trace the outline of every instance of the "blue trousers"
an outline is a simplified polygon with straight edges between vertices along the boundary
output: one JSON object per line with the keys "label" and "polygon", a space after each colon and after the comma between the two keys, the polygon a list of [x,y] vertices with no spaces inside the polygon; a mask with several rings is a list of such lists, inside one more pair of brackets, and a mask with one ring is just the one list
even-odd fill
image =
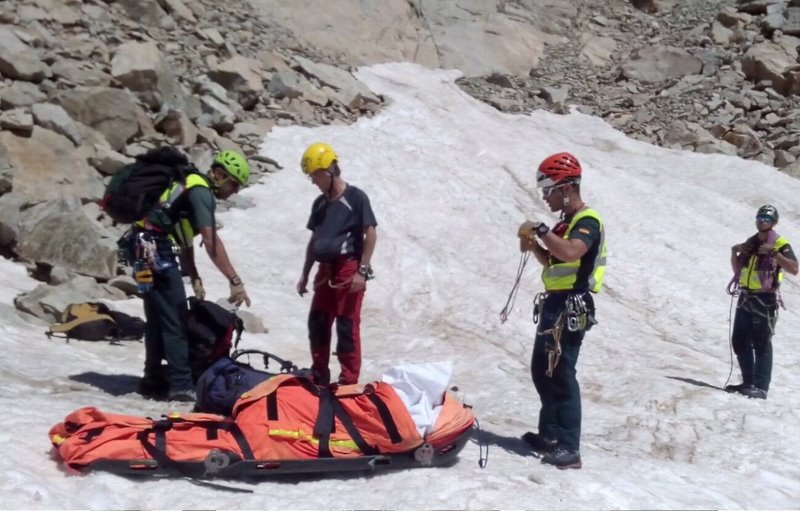
{"label": "blue trousers", "polygon": [[[542,303],[531,363],[531,376],[540,399],[541,406],[539,414],[538,427],[539,434],[548,438],[557,440],[559,445],[571,451],[579,451],[582,415],[580,389],[576,375],[576,367],[581,345],[585,334],[583,330],[569,332],[565,325],[562,331],[560,341],[562,353],[552,375],[548,377],[548,355],[555,343],[552,330],[566,307],[567,293],[554,293],[547,296]],[[594,315],[594,305],[590,295],[586,292],[584,299],[590,307],[590,312]]]}

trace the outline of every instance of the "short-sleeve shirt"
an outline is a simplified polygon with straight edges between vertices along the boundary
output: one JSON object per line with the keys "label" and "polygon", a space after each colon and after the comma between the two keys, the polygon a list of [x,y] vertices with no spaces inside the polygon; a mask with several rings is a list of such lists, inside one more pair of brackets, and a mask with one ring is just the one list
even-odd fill
{"label": "short-sleeve shirt", "polygon": [[203,186],[195,186],[188,191],[187,196],[187,207],[188,219],[191,224],[195,234],[199,234],[200,230],[205,227],[214,227],[214,216],[216,205],[215,198],[211,189]]}
{"label": "short-sleeve shirt", "polygon": [[330,262],[341,256],[351,255],[359,259],[363,251],[364,231],[367,227],[378,226],[368,197],[362,190],[349,184],[342,195],[334,201],[329,201],[325,195],[321,195],[314,201],[309,219],[306,227],[314,233],[312,249],[312,257],[319,262]]}
{"label": "short-sleeve shirt", "polygon": [[[214,216],[216,205],[214,194],[210,188],[202,186],[194,186],[178,198],[167,213],[162,210],[155,211],[150,217],[158,217],[158,223],[152,222],[161,229],[164,234],[160,237],[166,250],[171,251],[171,243],[166,235],[167,233],[171,234],[176,242],[184,248],[191,246],[193,237],[199,234],[201,229],[205,227],[215,227],[215,221]],[[186,227],[183,220],[187,220],[191,228],[191,232],[184,232]]]}
{"label": "short-sleeve shirt", "polygon": [[[601,249],[601,231],[600,222],[595,218],[586,216],[577,221],[569,235],[569,239],[578,239],[584,242],[588,248],[587,252],[581,257],[579,266],[576,277],[576,282],[572,289],[579,290],[585,290],[589,289],[589,279],[594,271],[594,262],[597,257],[598,253]],[[574,215],[568,215],[553,228],[554,233],[561,237],[564,235]],[[551,256],[551,260],[555,262],[561,262],[561,261]]]}

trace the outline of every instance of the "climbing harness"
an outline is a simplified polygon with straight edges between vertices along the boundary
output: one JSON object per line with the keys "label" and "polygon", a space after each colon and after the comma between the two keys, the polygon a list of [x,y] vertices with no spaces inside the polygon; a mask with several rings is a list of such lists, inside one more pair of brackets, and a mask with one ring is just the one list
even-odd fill
{"label": "climbing harness", "polygon": [[578,294],[569,294],[567,299],[566,308],[566,324],[567,328],[570,332],[587,331],[591,329],[593,325],[597,323],[596,319],[584,300],[583,293]]}
{"label": "climbing harness", "polygon": [[[546,373],[548,377],[552,377],[554,371],[558,364],[562,353],[561,340],[565,327],[570,332],[587,331],[593,327],[597,322],[591,309],[587,304],[584,298],[584,293],[568,293],[564,308],[559,315],[552,328],[543,331],[540,333],[552,335],[554,343],[548,351],[548,368]],[[542,312],[543,302],[549,293],[539,293],[534,297],[533,316],[533,323],[537,324]]]}
{"label": "climbing harness", "polygon": [[170,246],[171,257],[159,253],[158,241],[152,232],[139,230],[129,230],[117,242],[119,259],[133,267],[133,277],[140,292],[144,293],[150,290],[154,283],[154,274],[173,267],[177,265],[176,256],[180,253],[180,249],[170,238],[166,238]]}
{"label": "climbing harness", "polygon": [[771,306],[766,303],[757,293],[753,293],[741,292],[742,298],[736,309],[741,309],[745,311],[762,317],[766,319],[770,328],[770,333],[774,335],[774,327],[778,318],[779,307],[784,308],[780,294],[776,292],[776,300],[774,312],[770,312]]}

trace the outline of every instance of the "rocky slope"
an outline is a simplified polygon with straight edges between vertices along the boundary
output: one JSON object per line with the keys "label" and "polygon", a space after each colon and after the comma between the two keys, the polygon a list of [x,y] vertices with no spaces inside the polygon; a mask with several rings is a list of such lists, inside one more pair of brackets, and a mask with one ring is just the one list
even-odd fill
{"label": "rocky slope", "polygon": [[525,77],[498,73],[459,80],[462,87],[471,94],[506,112],[528,112],[539,107],[562,113],[572,104],[580,110],[603,118],[632,137],[663,146],[707,152],[720,152],[758,160],[794,175],[800,175],[800,119],[798,115],[800,80],[797,49],[800,43],[800,2],[793,0],[715,0],[672,2],[645,1],[621,2],[599,1],[585,2],[575,19],[574,38],[547,46],[543,56]]}
{"label": "rocky slope", "polygon": [[[252,157],[257,176],[277,169],[275,162],[256,153],[263,136],[275,125],[346,123],[379,110],[383,102],[350,74],[351,66],[403,59],[432,67],[460,68],[465,76],[458,82],[466,92],[506,112],[528,112],[539,107],[562,113],[573,104],[634,137],[668,147],[733,154],[761,161],[800,176],[800,121],[797,111],[800,88],[800,0],[380,0],[233,1],[189,0],[0,0],[0,252],[27,264],[31,273],[48,284],[17,300],[18,307],[51,321],[65,304],[83,297],[121,297],[133,291],[129,278],[120,275],[115,243],[122,230],[110,224],[96,205],[111,174],[138,153],[164,143],[179,145],[203,169],[217,150],[236,149]],[[232,205],[248,207],[240,198]]]}
{"label": "rocky slope", "polygon": [[312,47],[299,43],[288,31],[261,18],[248,2],[160,0],[16,0],[0,2],[0,239],[1,253],[26,263],[33,275],[49,284],[17,300],[18,307],[46,319],[55,319],[65,304],[85,298],[120,298],[133,291],[130,279],[119,275],[116,241],[123,229],[110,224],[96,204],[110,175],[144,150],[167,142],[182,147],[201,169],[207,168],[215,151],[233,148],[250,156],[257,174],[277,169],[274,161],[256,154],[263,137],[274,125],[349,122],[380,107],[382,101],[352,76],[346,67],[330,65],[331,59]]}

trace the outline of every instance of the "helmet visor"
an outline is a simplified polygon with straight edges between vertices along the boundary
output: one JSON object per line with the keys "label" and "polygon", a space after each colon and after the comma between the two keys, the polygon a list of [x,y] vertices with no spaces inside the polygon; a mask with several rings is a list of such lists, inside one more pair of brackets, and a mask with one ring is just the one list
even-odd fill
{"label": "helmet visor", "polygon": [[762,223],[773,223],[775,222],[775,218],[773,216],[766,214],[758,214],[756,218],[757,222]]}

